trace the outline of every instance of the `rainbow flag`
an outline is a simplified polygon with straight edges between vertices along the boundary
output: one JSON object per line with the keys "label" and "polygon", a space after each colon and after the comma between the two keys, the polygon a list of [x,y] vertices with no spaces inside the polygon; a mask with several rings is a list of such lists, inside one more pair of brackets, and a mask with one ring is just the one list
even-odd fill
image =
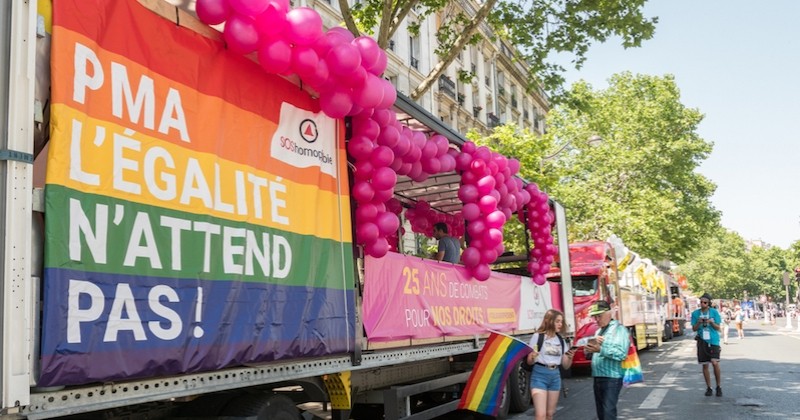
{"label": "rainbow flag", "polygon": [[500,407],[503,390],[508,375],[517,362],[531,352],[531,348],[521,341],[508,336],[492,332],[479,355],[478,359],[467,382],[466,388],[462,394],[458,408],[473,411],[495,417]]}

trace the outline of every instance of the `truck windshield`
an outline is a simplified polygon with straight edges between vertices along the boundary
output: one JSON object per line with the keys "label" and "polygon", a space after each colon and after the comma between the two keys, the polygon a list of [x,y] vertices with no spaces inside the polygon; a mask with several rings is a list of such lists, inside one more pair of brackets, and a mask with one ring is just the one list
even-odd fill
{"label": "truck windshield", "polygon": [[572,278],[572,282],[573,292],[574,296],[592,296],[596,294],[597,290],[597,276],[576,276]]}

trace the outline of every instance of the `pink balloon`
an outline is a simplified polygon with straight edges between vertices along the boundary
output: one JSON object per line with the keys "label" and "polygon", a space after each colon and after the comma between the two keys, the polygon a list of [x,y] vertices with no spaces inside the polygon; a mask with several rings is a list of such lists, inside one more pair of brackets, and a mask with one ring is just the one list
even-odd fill
{"label": "pink balloon", "polygon": [[377,215],[376,223],[379,229],[382,234],[387,235],[394,233],[398,230],[399,226],[399,221],[398,217],[393,213],[389,212],[385,212]]}
{"label": "pink balloon", "polygon": [[483,237],[483,242],[487,248],[495,248],[497,245],[502,243],[503,237],[502,231],[496,228],[491,228],[486,230]]}
{"label": "pink balloon", "polygon": [[376,190],[373,199],[374,201],[383,203],[387,201],[392,198],[394,193],[393,188],[389,188],[389,189],[380,190]]}
{"label": "pink balloon", "polygon": [[369,222],[374,222],[378,214],[378,208],[373,204],[369,203],[365,203],[357,206],[356,211],[356,219],[358,224],[363,224]]}
{"label": "pink balloon", "polygon": [[365,83],[360,88],[354,89],[354,102],[366,108],[373,108],[380,104],[383,98],[383,86],[380,79],[374,75],[368,74]]}
{"label": "pink balloon", "polygon": [[287,33],[288,39],[297,45],[311,45],[317,39],[323,35],[322,26],[322,20],[319,14],[313,9],[306,7],[298,7],[290,10],[286,14],[286,19],[288,23]]}
{"label": "pink balloon", "polygon": [[484,221],[480,219],[476,219],[471,223],[467,226],[467,230],[471,237],[474,238],[473,243],[477,242],[479,239],[483,237],[483,232],[487,229],[486,225]]}
{"label": "pink balloon", "polygon": [[433,142],[429,141],[426,141],[422,148],[422,159],[425,160],[432,158],[436,156],[437,149],[437,145]]}
{"label": "pink balloon", "polygon": [[337,81],[342,84],[355,88],[360,88],[364,86],[366,82],[368,77],[368,73],[363,68],[359,66],[352,71],[347,74],[342,75],[337,73]]}
{"label": "pink balloon", "polygon": [[536,285],[541,286],[545,284],[546,282],[546,278],[545,276],[541,274],[536,274],[538,275],[534,275],[532,279],[533,281]]}
{"label": "pink balloon", "polygon": [[387,189],[392,188],[396,185],[397,180],[397,176],[395,172],[391,169],[387,167],[383,167],[376,170],[372,182],[373,186],[378,190],[383,190]]}
{"label": "pink balloon", "polygon": [[451,154],[446,154],[440,158],[441,164],[441,172],[452,172],[456,167],[456,160]]}
{"label": "pink balloon", "polygon": [[468,141],[463,144],[461,148],[462,152],[472,154],[476,151],[476,146],[474,142]]}
{"label": "pink balloon", "polygon": [[490,176],[484,176],[478,180],[476,185],[480,194],[485,195],[490,193],[495,187],[495,181],[494,177]]}
{"label": "pink balloon", "polygon": [[274,73],[278,74],[283,73],[289,70],[291,63],[292,50],[288,43],[278,38],[277,40],[265,42],[258,50],[258,58],[260,66],[268,73]]}
{"label": "pink balloon", "polygon": [[394,152],[397,157],[397,150],[395,150],[395,146],[398,144],[400,137],[399,133],[396,128],[392,126],[389,126],[382,129],[378,137],[378,144],[386,146],[392,148]]}
{"label": "pink balloon", "polygon": [[279,35],[283,33],[288,25],[286,18],[287,9],[282,8],[271,2],[265,11],[255,17],[255,24],[257,31],[261,34],[264,39],[275,40],[281,38]]}
{"label": "pink balloon", "polygon": [[440,173],[441,169],[441,164],[437,157],[433,157],[421,160],[423,171],[429,174],[436,174]]}
{"label": "pink balloon", "polygon": [[356,226],[356,235],[358,243],[369,243],[375,241],[379,237],[380,233],[378,226],[374,223],[366,222],[368,223],[363,223]]}
{"label": "pink balloon", "polygon": [[330,73],[327,64],[324,60],[318,60],[318,61],[313,73],[303,75],[303,80],[313,88],[319,92],[328,91],[330,86]]}
{"label": "pink balloon", "polygon": [[472,269],[471,274],[476,280],[483,281],[487,280],[491,276],[491,271],[488,264],[479,264]]}
{"label": "pink balloon", "polygon": [[335,40],[334,42],[339,43],[351,43],[354,39],[354,35],[347,29],[343,27],[332,27],[327,31],[326,36]]}
{"label": "pink balloon", "polygon": [[298,74],[302,76],[314,74],[319,62],[319,58],[315,50],[309,46],[295,45],[292,49],[292,69]]}
{"label": "pink balloon", "polygon": [[389,246],[388,241],[384,238],[377,238],[374,242],[368,243],[365,247],[365,252],[369,255],[375,258],[380,258],[386,255],[389,250]]}
{"label": "pink balloon", "polygon": [[341,43],[343,44],[334,45],[327,54],[326,58],[330,70],[334,73],[340,75],[347,75],[359,68],[361,61],[360,55],[357,49],[349,43]]}
{"label": "pink balloon", "polygon": [[468,203],[463,206],[462,210],[462,214],[465,220],[470,221],[476,220],[480,215],[480,210],[477,204],[473,203]]}
{"label": "pink balloon", "polygon": [[352,189],[352,196],[360,203],[366,203],[372,200],[375,194],[375,191],[371,184],[365,181],[356,181]]}
{"label": "pink balloon", "polygon": [[349,89],[344,89],[340,87],[335,89],[320,97],[320,105],[324,113],[331,118],[343,118],[352,110],[353,104]]}
{"label": "pink balloon", "polygon": [[500,229],[505,223],[507,219],[506,218],[503,212],[499,211],[494,211],[486,216],[486,222],[488,227]]}
{"label": "pink balloon", "polygon": [[374,173],[375,168],[373,164],[368,160],[360,160],[355,163],[354,177],[358,180],[363,181],[371,179]]}
{"label": "pink balloon", "polygon": [[352,40],[352,44],[359,50],[362,60],[362,64],[366,70],[376,65],[379,59],[379,54],[381,50],[377,43],[373,38],[366,36],[361,36]]}
{"label": "pink balloon", "polygon": [[347,150],[351,156],[352,156],[357,160],[363,160],[368,159],[371,155],[374,148],[374,143],[366,137],[361,135],[356,135],[348,141]]}
{"label": "pink balloon", "polygon": [[373,164],[376,168],[386,167],[390,165],[394,159],[394,155],[393,151],[389,148],[385,146],[379,146],[373,150],[371,154],[370,159]]}
{"label": "pink balloon", "polygon": [[[378,123],[381,128],[387,128],[391,122],[396,121],[394,112],[387,109],[383,109],[379,110],[376,110],[375,115],[374,113],[373,119]],[[398,128],[392,127],[396,130]],[[399,136],[399,129],[398,134]]]}
{"label": "pink balloon", "polygon": [[484,248],[480,251],[481,257],[481,263],[485,264],[489,264],[494,262],[497,258],[497,253],[493,248],[489,249]]}
{"label": "pink balloon", "polygon": [[466,171],[470,167],[472,160],[472,154],[461,152],[456,158],[456,168],[460,171]]}
{"label": "pink balloon", "polygon": [[491,213],[497,209],[497,201],[494,197],[490,195],[486,195],[479,199],[478,204],[480,208],[482,213],[487,214]]}
{"label": "pink balloon", "polygon": [[383,91],[383,98],[377,108],[382,109],[389,109],[393,106],[396,101],[397,97],[397,93],[396,89],[392,83],[388,80],[380,79],[382,83]]}
{"label": "pink balloon", "polygon": [[458,192],[458,196],[461,201],[465,203],[470,203],[478,201],[479,193],[476,186],[468,184],[464,184],[466,185],[461,185]]}
{"label": "pink balloon", "polygon": [[233,14],[227,21],[224,29],[223,36],[227,44],[232,51],[242,54],[247,54],[256,50],[259,45],[259,34],[255,27],[254,20],[250,17],[237,14]]}
{"label": "pink balloon", "polygon": [[378,58],[375,64],[367,69],[370,73],[379,76],[383,74],[387,66],[388,62],[388,58],[384,50],[379,50]]}
{"label": "pink balloon", "polygon": [[379,134],[381,131],[379,125],[372,118],[366,118],[358,117],[352,119],[352,130],[354,135],[359,135],[364,136],[372,140],[377,139]]}
{"label": "pink balloon", "polygon": [[204,23],[208,25],[217,25],[227,20],[231,13],[231,10],[226,0],[198,0],[196,6],[196,12],[199,19]]}
{"label": "pink balloon", "polygon": [[461,259],[466,268],[470,268],[474,267],[480,263],[480,252],[476,248],[472,247],[467,247],[462,254]]}
{"label": "pink balloon", "polygon": [[229,5],[238,13],[242,15],[249,16],[255,16],[265,11],[269,4],[268,0],[227,0]]}

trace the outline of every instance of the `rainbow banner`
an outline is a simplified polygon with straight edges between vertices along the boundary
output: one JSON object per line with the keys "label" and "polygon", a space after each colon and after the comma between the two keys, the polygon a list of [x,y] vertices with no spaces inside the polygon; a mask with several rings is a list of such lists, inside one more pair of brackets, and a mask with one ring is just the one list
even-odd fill
{"label": "rainbow banner", "polygon": [[479,355],[462,395],[458,408],[472,411],[492,416],[496,416],[500,407],[503,392],[508,376],[515,365],[533,350],[524,343],[511,337],[493,332],[491,333]]}
{"label": "rainbow banner", "polygon": [[45,225],[46,229],[40,386],[67,385],[206,371],[278,360],[349,352],[353,349],[355,319],[353,258],[343,124],[322,114],[317,100],[282,78],[265,74],[254,61],[226,51],[224,45],[167,21],[133,1],[57,0],[53,5],[51,138],[47,164]]}

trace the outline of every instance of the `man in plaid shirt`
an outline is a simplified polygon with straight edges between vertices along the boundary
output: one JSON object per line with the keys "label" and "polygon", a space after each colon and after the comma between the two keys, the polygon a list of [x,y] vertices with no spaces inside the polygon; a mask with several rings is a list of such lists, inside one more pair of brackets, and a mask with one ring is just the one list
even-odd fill
{"label": "man in plaid shirt", "polygon": [[616,320],[612,319],[612,313],[609,303],[605,301],[597,301],[590,307],[589,315],[593,317],[597,323],[599,328],[595,336],[584,348],[585,353],[591,358],[592,374],[594,381],[593,385],[597,415],[599,420],[617,420],[617,404],[623,381],[622,361],[626,358],[630,344],[630,338],[627,329]]}

